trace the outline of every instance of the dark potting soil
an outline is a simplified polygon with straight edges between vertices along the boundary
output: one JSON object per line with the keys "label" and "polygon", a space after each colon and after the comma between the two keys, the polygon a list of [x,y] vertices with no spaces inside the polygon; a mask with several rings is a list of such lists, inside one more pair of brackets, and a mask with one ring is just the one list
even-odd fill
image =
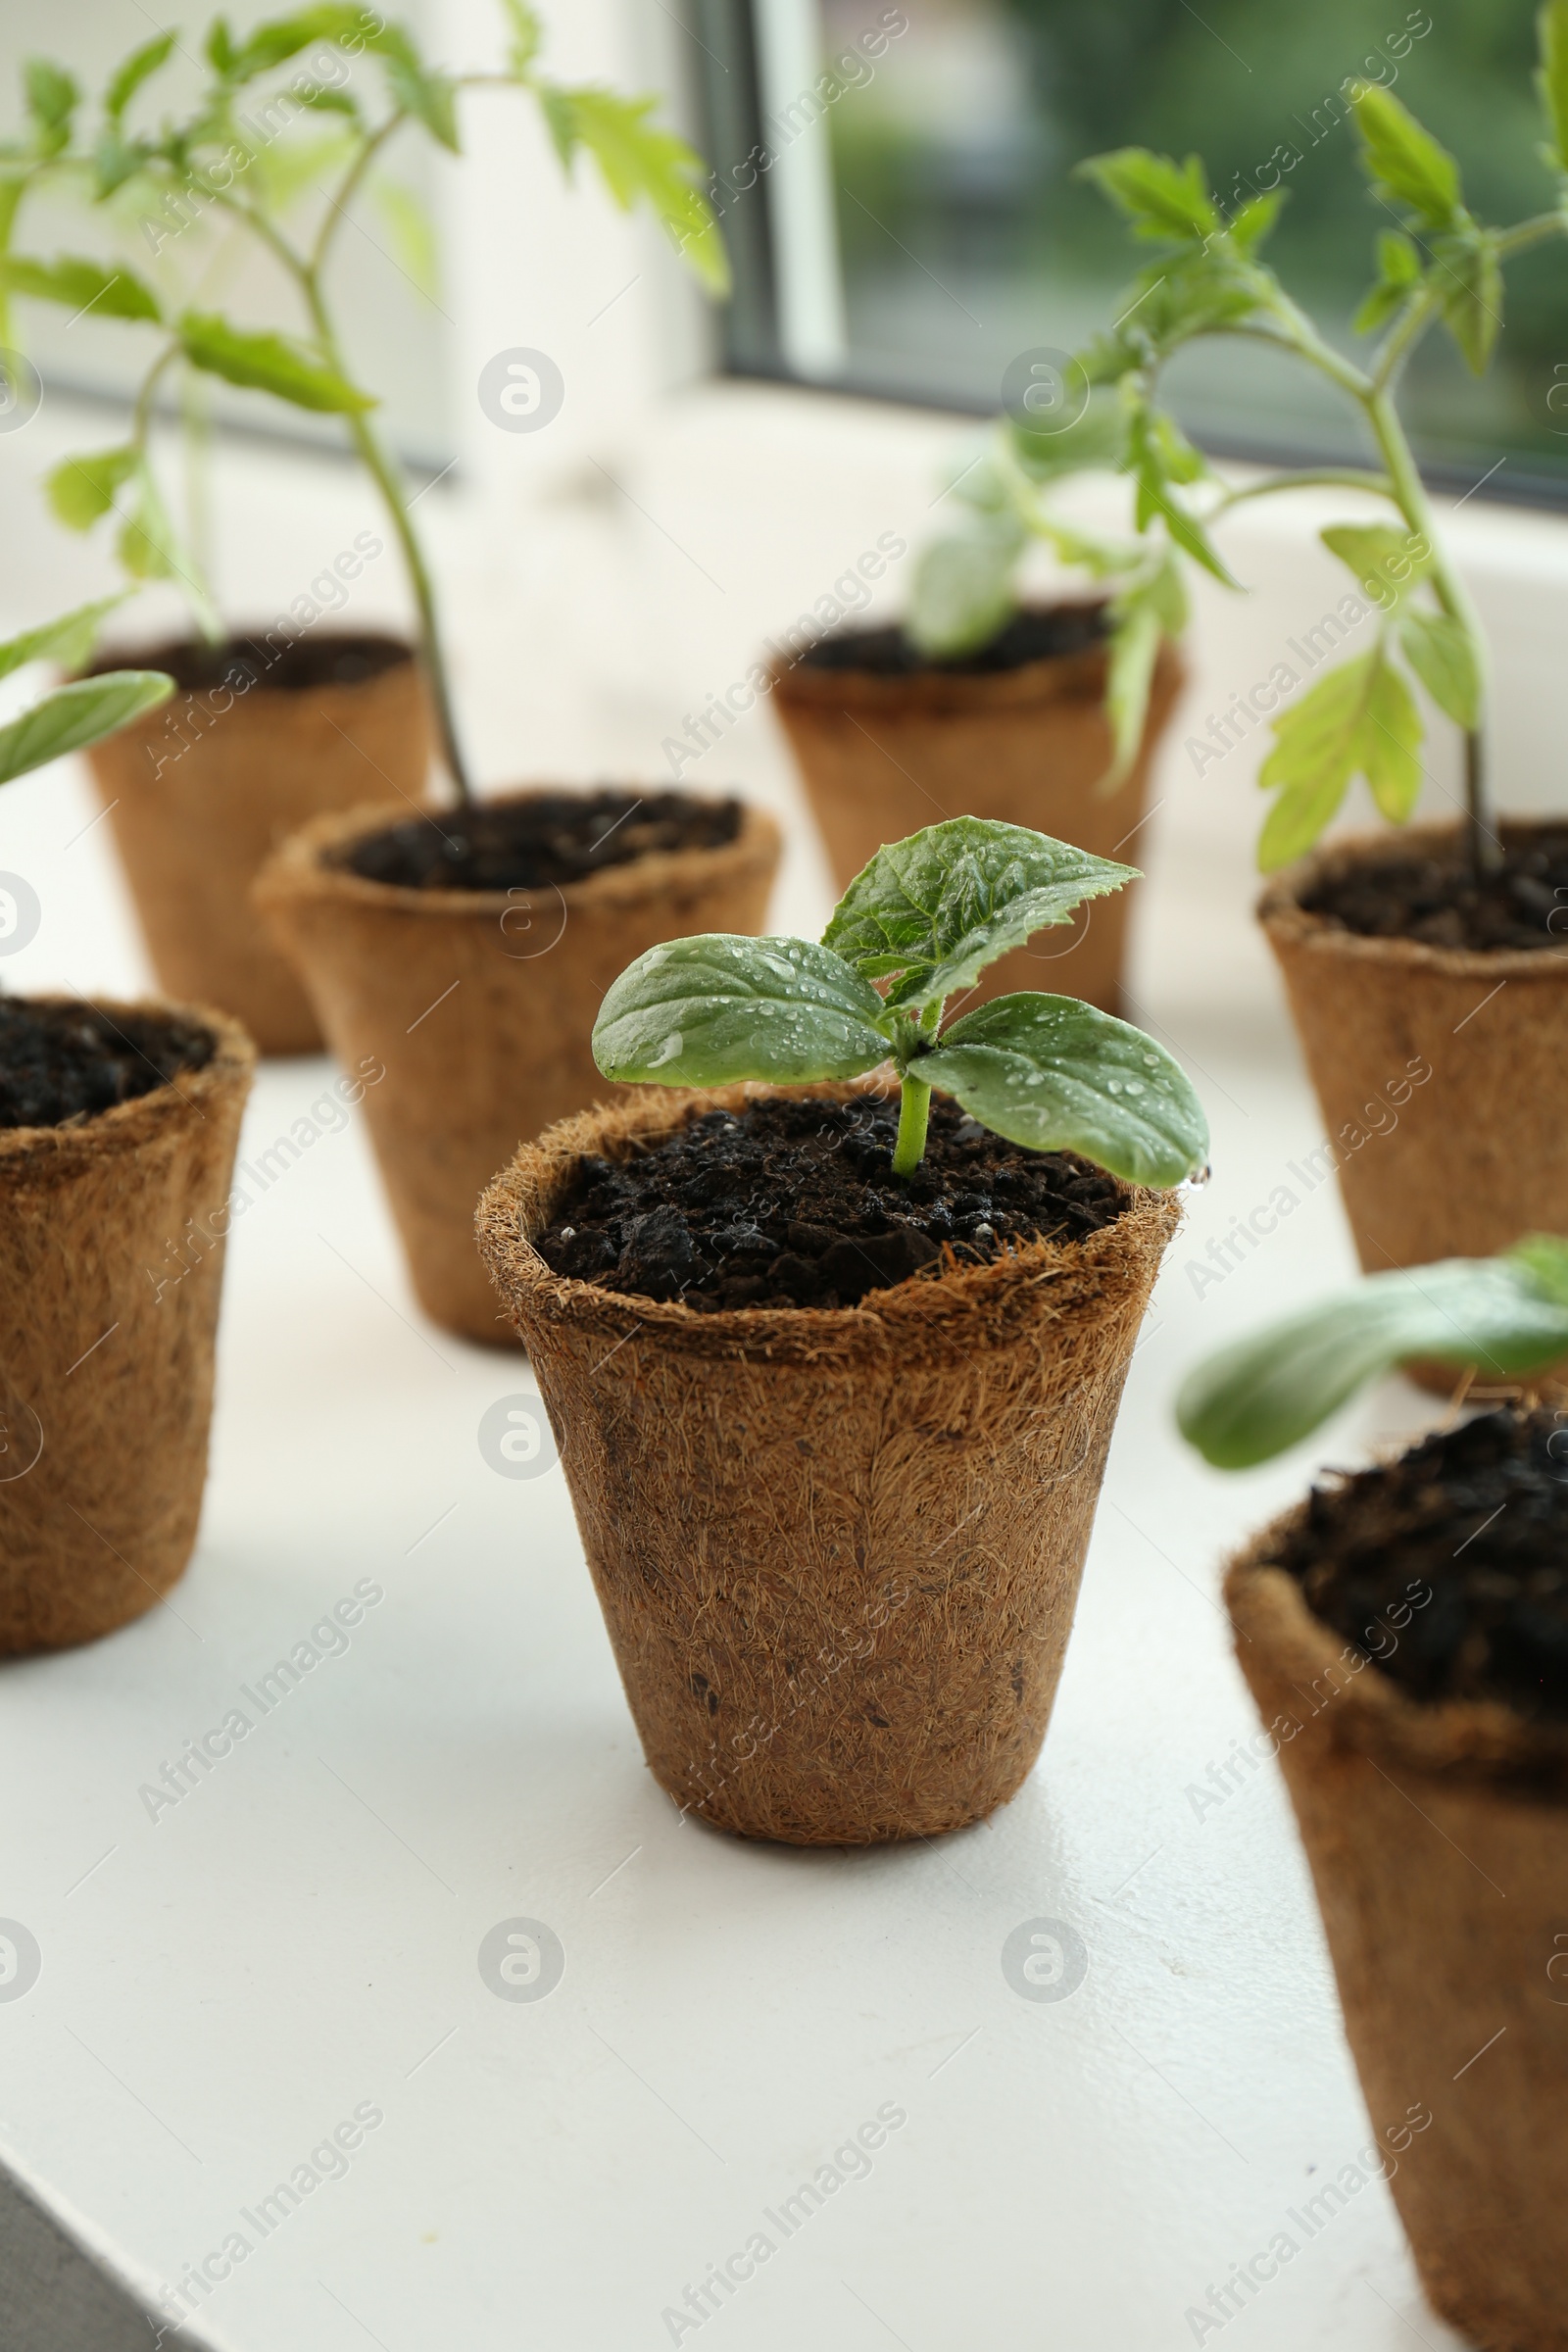
{"label": "dark potting soil", "polygon": [[[1396,1461],[1313,1489],[1304,1522],[1281,1548],[1277,1562],[1298,1578],[1311,1609],[1416,1698],[1497,1699],[1530,1718],[1568,1722],[1568,1422],[1550,1408],[1507,1407],[1428,1439]],[[1411,1601],[1418,1599],[1401,1631],[1388,1613]]]}
{"label": "dark potting soil", "polygon": [[489,891],[547,888],[574,883],[601,869],[628,863],[655,853],[716,849],[736,839],[744,816],[741,803],[670,792],[643,795],[608,788],[599,792],[544,793],[521,800],[472,806],[429,819],[414,819],[352,845],[336,861],[364,879],[407,888]]}
{"label": "dark potting soil", "polygon": [[1300,903],[1343,928],[1364,936],[1402,938],[1441,948],[1484,951],[1568,949],[1568,828],[1535,831],[1528,841],[1505,843],[1502,866],[1496,873],[1478,878],[1460,858],[1389,857],[1322,882]]}
{"label": "dark potting soil", "polygon": [[214,1040],[206,1029],[159,1015],[106,1015],[87,1004],[41,1005],[0,996],[0,1128],[54,1126],[76,1121],[149,1093],[186,1070],[201,1068],[213,1058]]}
{"label": "dark potting soil", "polygon": [[207,694],[225,687],[232,692],[248,692],[254,687],[292,694],[325,686],[362,684],[414,659],[407,643],[377,634],[330,634],[324,632],[291,639],[238,638],[217,645],[191,640],[102,655],[92,665],[94,672],[128,665],[167,672],[182,693]]}
{"label": "dark potting soil", "polygon": [[899,1107],[867,1098],[850,1104],[769,1100],[736,1116],[720,1109],[706,1113],[632,1161],[584,1160],[571,1194],[535,1246],[552,1270],[634,1296],[680,1300],[704,1312],[745,1307],[848,1307],[940,1260],[982,1264],[1030,1238],[1079,1240],[1116,1219],[1128,1202],[1118,1181],[1074,1154],[1024,1151],[984,1130],[944,1098],[932,1100],[926,1157],[906,1182],[891,1174]]}
{"label": "dark potting soil", "polygon": [[899,625],[839,630],[817,642],[802,658],[802,666],[839,671],[850,670],[887,676],[904,676],[923,671],[981,675],[1006,671],[1043,660],[1081,653],[1102,642],[1105,632],[1104,606],[1094,603],[1028,609],[1016,613],[987,645],[959,659],[937,661],[921,652]]}

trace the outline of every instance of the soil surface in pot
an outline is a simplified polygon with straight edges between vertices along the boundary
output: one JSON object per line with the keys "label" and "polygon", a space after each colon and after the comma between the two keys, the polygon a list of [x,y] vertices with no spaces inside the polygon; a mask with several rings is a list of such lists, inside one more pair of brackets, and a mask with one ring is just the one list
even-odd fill
{"label": "soil surface in pot", "polygon": [[496,891],[560,887],[656,853],[710,850],[729,845],[740,833],[744,810],[739,800],[707,800],[677,792],[639,796],[620,789],[588,793],[544,793],[522,800],[472,807],[404,823],[352,845],[332,861],[365,879],[405,888]]}
{"label": "soil surface in pot", "polygon": [[149,1093],[186,1071],[203,1067],[213,1058],[214,1040],[206,1029],[164,1016],[135,1014],[110,1015],[87,1004],[38,1004],[0,996],[0,1129],[72,1124]]}
{"label": "soil surface in pot", "polygon": [[1501,869],[1478,878],[1457,853],[1450,858],[1405,856],[1359,863],[1348,871],[1325,879],[1300,901],[1303,907],[1353,933],[1373,937],[1401,938],[1444,949],[1484,951],[1568,949],[1568,828],[1536,831],[1528,842],[1506,843]]}
{"label": "soil surface in pot", "polygon": [[1118,1181],[1074,1154],[1030,1152],[991,1135],[945,1098],[932,1100],[927,1155],[908,1181],[892,1175],[898,1102],[763,1101],[737,1116],[719,1109],[703,1115],[638,1157],[618,1163],[585,1157],[570,1194],[535,1247],[552,1270],[616,1291],[712,1311],[753,1306],[848,1307],[936,1262],[984,1263],[1033,1237],[1076,1241],[1116,1219],[1130,1198]]}
{"label": "soil surface in pot", "polygon": [[839,631],[817,642],[801,657],[802,666],[898,677],[922,672],[983,675],[1008,671],[1039,661],[1081,653],[1101,643],[1105,635],[1104,607],[1089,604],[1028,609],[1017,613],[990,643],[972,653],[953,660],[935,660],[920,651],[898,625]]}
{"label": "soil surface in pot", "polygon": [[[1298,1578],[1311,1609],[1416,1698],[1496,1700],[1531,1718],[1568,1722],[1568,1422],[1549,1407],[1507,1407],[1427,1440],[1396,1460],[1313,1489],[1304,1520],[1276,1554],[1277,1563]],[[1412,1611],[1401,1629],[1388,1613],[1401,1604]]]}
{"label": "soil surface in pot", "polygon": [[408,645],[394,638],[373,634],[306,635],[280,644],[239,637],[217,645],[189,640],[100,656],[89,674],[131,664],[168,673],[181,692],[200,694],[223,688],[242,694],[254,686],[289,694],[324,687],[362,684],[414,659]]}

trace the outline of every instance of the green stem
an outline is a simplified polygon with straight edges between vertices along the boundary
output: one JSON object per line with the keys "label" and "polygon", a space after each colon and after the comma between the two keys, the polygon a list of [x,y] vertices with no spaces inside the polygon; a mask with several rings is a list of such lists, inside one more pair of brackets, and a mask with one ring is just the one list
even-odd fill
{"label": "green stem", "polygon": [[[363,464],[377,487],[402,553],[418,618],[419,649],[435,715],[442,756],[463,804],[472,801],[472,786],[459,738],[433,582],[411,520],[397,468],[363,411],[346,414],[344,420]],[[312,259],[307,262],[264,217],[247,205],[229,204],[231,208],[267,242],[299,287],[314,325],[323,360],[334,371],[352,381],[320,288],[320,271],[342,210],[331,210]],[[351,193],[363,169],[382,140],[404,119],[397,115],[370,137],[342,185]]]}
{"label": "green stem", "polygon": [[931,1095],[930,1086],[914,1078],[906,1068],[902,1077],[902,1095],[899,1130],[892,1165],[893,1174],[902,1177],[909,1177],[919,1165],[925,1151]]}
{"label": "green stem", "polygon": [[[1475,605],[1439,540],[1436,519],[1412,453],[1388,389],[1375,389],[1362,404],[1395,486],[1395,498],[1412,533],[1422,538],[1431,550],[1431,583],[1442,609],[1468,633],[1485,676],[1486,639]],[[1490,797],[1483,721],[1466,735],[1466,800],[1468,846],[1472,867],[1479,874],[1496,870],[1503,860]]]}
{"label": "green stem", "polygon": [[1266,480],[1227,491],[1205,518],[1212,521],[1241,503],[1286,490],[1314,487],[1342,487],[1389,498],[1395,495],[1389,475],[1369,469],[1323,467],[1296,469],[1273,474]]}

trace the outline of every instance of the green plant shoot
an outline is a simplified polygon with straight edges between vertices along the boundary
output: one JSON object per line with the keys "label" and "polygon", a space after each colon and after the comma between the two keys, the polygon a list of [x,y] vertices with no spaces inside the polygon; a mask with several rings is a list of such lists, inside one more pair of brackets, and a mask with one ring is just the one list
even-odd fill
{"label": "green plant shoot", "polygon": [[1202,1168],[1209,1149],[1205,1119],[1190,1081],[1168,1053],[1138,1029],[1071,997],[1027,993],[998,998],[944,1026],[947,999],[967,993],[990,963],[1092,899],[1124,886],[1137,872],[1024,828],[962,816],[879,851],[845,892],[820,941],[707,934],[648,951],[607,992],[591,1041],[598,1067],[611,1080],[710,1088],[748,1079],[782,1084],[854,1078],[890,1061],[901,1079],[902,1108],[893,1171],[908,1177],[924,1155],[932,1090],[951,1096],[983,1126],[1027,1149],[1075,1151],[1129,1181],[1171,1187]]}
{"label": "green plant shoot", "polygon": [[1183,1435],[1214,1467],[1240,1470],[1270,1459],[1312,1432],[1370,1379],[1414,1356],[1480,1368],[1485,1378],[1509,1380],[1540,1372],[1568,1355],[1568,1241],[1538,1235],[1494,1259],[1450,1259],[1378,1275],[1213,1354],[1190,1374],[1179,1394],[1176,1416]]}
{"label": "green plant shoot", "polygon": [[[1486,371],[1502,319],[1504,263],[1568,229],[1568,0],[1548,0],[1537,18],[1549,208],[1505,229],[1483,224],[1466,205],[1459,165],[1385,87],[1361,82],[1352,96],[1362,171],[1382,218],[1374,280],[1354,320],[1358,334],[1380,338],[1361,364],[1329,342],[1259,257],[1286,191],[1262,192],[1225,216],[1199,156],[1181,162],[1134,147],[1100,156],[1081,166],[1154,257],[1122,299],[1117,324],[1079,353],[1039,417],[1020,410],[996,429],[984,456],[951,486],[968,512],[964,526],[924,550],[912,592],[909,633],[929,656],[952,659],[986,644],[1015,610],[1017,562],[1033,538],[1108,588],[1108,707],[1115,753],[1104,790],[1126,777],[1142,740],[1152,672],[1161,638],[1177,635],[1187,619],[1186,563],[1238,587],[1212,537],[1216,521],[1241,501],[1306,486],[1351,488],[1381,503],[1389,519],[1330,526],[1321,537],[1381,615],[1374,645],[1321,679],[1272,721],[1274,744],[1257,780],[1273,797],[1257,854],[1265,871],[1287,863],[1314,846],[1359,774],[1388,821],[1405,822],[1421,790],[1424,726],[1412,680],[1465,735],[1469,856],[1478,871],[1501,861],[1486,771],[1487,646],[1473,603],[1443,542],[1395,400],[1408,356],[1433,326],[1444,326],[1475,374]],[[1192,342],[1224,334],[1266,343],[1324,375],[1357,412],[1380,464],[1279,471],[1244,489],[1227,488],[1157,398],[1163,366]],[[1122,472],[1133,484],[1135,536],[1117,544],[1068,527],[1050,512],[1053,487],[1087,467]]]}
{"label": "green plant shoot", "polygon": [[[207,636],[222,633],[197,556],[178,534],[151,465],[149,439],[155,394],[171,370],[261,391],[301,410],[338,416],[384,504],[410,581],[443,757],[462,798],[470,797],[431,576],[397,466],[373,419],[378,398],[356,382],[333,307],[329,270],[339,233],[363,188],[381,197],[396,232],[422,229],[410,191],[378,177],[387,148],[407,125],[460,153],[459,96],[475,88],[519,90],[536,102],[564,169],[586,151],[619,207],[651,206],[710,294],[724,293],[729,273],[717,226],[698,187],[703,162],[682,140],[651,120],[656,100],[548,79],[540,70],[541,24],[526,0],[502,0],[509,40],[503,71],[454,75],[426,64],[408,29],[360,5],[314,5],[237,34],[219,17],[203,43],[207,82],[184,119],[138,130],[131,122],[177,48],[172,31],[142,42],[111,75],[95,130],[83,131],[78,87],[57,67],[27,67],[28,139],[0,153],[0,304],[18,296],[122,319],[151,332],[150,355],[124,443],[64,462],[49,477],[48,492],[60,519],[81,531],[114,514],[119,561],[133,579],[166,578],[181,584]],[[22,197],[45,172],[73,171],[120,227],[137,233],[154,258],[153,270],[69,256],[45,261],[16,254],[10,237]],[[203,288],[216,258],[199,221],[266,250],[292,286],[302,317],[299,336],[243,326],[212,309]],[[376,69],[377,101],[357,84],[361,60]]]}
{"label": "green plant shoot", "polygon": [[[74,751],[90,746],[168,699],[174,681],[158,671],[120,670],[80,679],[47,693],[17,718],[0,727],[0,786]],[[51,660],[73,669],[89,656],[104,616],[122,600],[116,597],[85,606],[54,621],[0,642],[0,680],[33,661]]]}

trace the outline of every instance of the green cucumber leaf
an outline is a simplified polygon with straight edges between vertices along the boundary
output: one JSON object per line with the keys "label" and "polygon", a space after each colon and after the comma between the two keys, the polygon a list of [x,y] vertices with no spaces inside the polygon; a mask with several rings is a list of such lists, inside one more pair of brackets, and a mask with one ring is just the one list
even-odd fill
{"label": "green cucumber leaf", "polygon": [[995,637],[1016,610],[1015,571],[1026,534],[1013,514],[978,515],[971,527],[928,542],[917,559],[905,625],[911,642],[930,660],[956,659],[981,649]]}
{"label": "green cucumber leaf", "polygon": [[887,993],[887,1005],[920,1009],[971,985],[988,965],[1043,928],[1067,921],[1082,901],[1115,890],[1138,877],[1138,869],[1105,860],[1023,827],[964,816],[930,827],[878,852],[846,890],[823,936],[823,944],[868,980],[900,974]]}
{"label": "green cucumber leaf", "polygon": [[988,1129],[1027,1149],[1074,1151],[1131,1182],[1169,1188],[1204,1166],[1209,1147],[1207,1123],[1195,1091],[1179,1064],[1146,1033],[1075,999],[1042,994],[1020,994],[995,999],[950,1026],[934,1050],[911,1060],[908,1073],[952,1096]]}
{"label": "green cucumber leaf", "polygon": [[858,1076],[888,1056],[890,1044],[886,1007],[874,989],[838,956],[812,943],[795,939],[706,935],[667,943],[642,955],[615,980],[604,999],[591,1041],[597,1066],[612,1081],[712,1087],[747,1079],[795,1083]]}
{"label": "green cucumber leaf", "polygon": [[1305,1438],[1371,1378],[1411,1357],[1432,1357],[1460,1367],[1475,1363],[1487,1377],[1509,1378],[1542,1369],[1568,1353],[1568,1249],[1551,1242],[1553,1291],[1546,1288],[1528,1252],[1542,1249],[1540,1241],[1506,1256],[1489,1260],[1449,1259],[1377,1275],[1209,1357],[1189,1375],[1178,1396],[1177,1416],[1182,1433],[1212,1465],[1239,1470],[1266,1460]]}

